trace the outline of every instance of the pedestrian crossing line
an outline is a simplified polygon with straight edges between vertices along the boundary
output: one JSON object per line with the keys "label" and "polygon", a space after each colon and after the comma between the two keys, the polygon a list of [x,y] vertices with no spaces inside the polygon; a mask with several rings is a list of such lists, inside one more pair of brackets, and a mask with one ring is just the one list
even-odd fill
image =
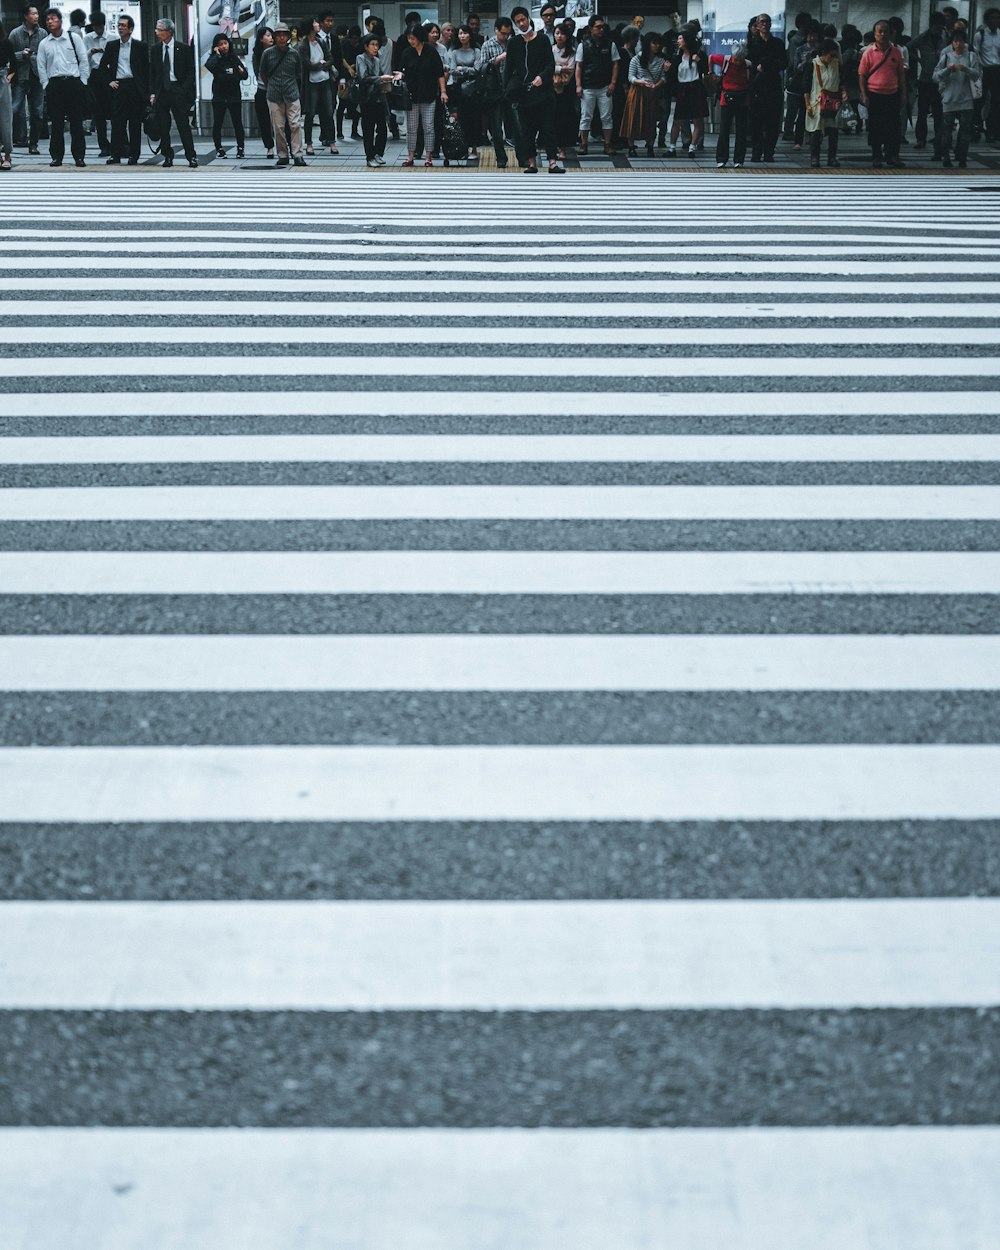
{"label": "pedestrian crossing line", "polygon": [[[420,277],[401,276],[391,281],[379,278],[336,276],[337,287],[347,295],[387,296],[400,300],[411,294],[426,291],[440,298],[451,295],[487,296],[520,294],[541,297],[603,293],[628,296],[635,288],[631,280],[591,277],[583,271],[578,279],[547,278],[544,282],[513,272],[505,278],[485,278],[470,266],[463,274],[447,277],[425,270]],[[906,291],[913,296],[984,296],[996,301],[1000,283],[987,276],[978,280],[963,268],[961,280],[943,274],[939,280],[906,280],[903,273],[866,270],[866,278],[850,280],[809,274],[809,293],[813,298],[894,295],[903,281]],[[248,277],[238,273],[239,295],[261,293],[280,295],[286,293],[329,294],[330,278]],[[40,299],[48,293],[122,291],[120,276],[53,277],[40,275],[32,284]],[[135,276],[130,268],[127,292],[203,292],[205,278],[198,272],[176,276]],[[803,295],[803,279],[792,280],[748,278],[739,285],[742,296]],[[690,295],[705,299],[705,278],[676,278],[672,276],[664,292],[667,296]],[[732,265],[725,266],[725,272],[731,275]]]}
{"label": "pedestrian crossing line", "polygon": [[326,552],[0,552],[0,586],[8,596],[50,594],[289,595],[416,594],[433,595],[600,594],[743,595],[1000,594],[1000,552],[532,552],[406,551]]}
{"label": "pedestrian crossing line", "polygon": [[1000,747],[975,745],[565,746],[66,747],[0,748],[0,777],[5,795],[5,819],[10,822],[512,820],[910,820],[949,819],[996,820],[1000,815]]}
{"label": "pedestrian crossing line", "polygon": [[539,902],[216,902],[212,903],[8,902],[0,904],[0,1010],[129,1011],[576,1011],[990,1007],[1000,999],[1000,899],[895,899],[891,900]]}
{"label": "pedestrian crossing line", "polygon": [[[661,328],[622,327],[600,331],[602,346],[618,343],[632,348],[650,346],[661,348],[690,344],[706,349],[706,339],[711,337],[711,348],[738,346],[817,346],[817,329],[774,328],[729,330],[665,326]],[[470,330],[487,334],[494,349],[511,344],[524,349],[526,327],[503,328],[462,326],[381,327],[375,326],[340,327],[336,325],[310,327],[309,335],[313,344],[360,345],[372,350],[384,345],[388,350],[400,344],[432,344],[438,347],[457,345],[468,348]],[[891,345],[902,349],[919,346],[940,347],[946,337],[949,346],[984,350],[1000,343],[1000,330],[977,325],[947,326],[858,327],[839,336],[840,349]],[[232,326],[190,325],[129,326],[127,350],[149,343],[202,347],[206,342],[221,342],[234,332]],[[105,350],[117,327],[97,325],[78,326],[46,326],[55,347],[97,345]],[[245,361],[249,348],[265,344],[271,351],[279,344],[298,345],[302,330],[282,330],[269,326],[239,326],[238,333]],[[579,324],[556,328],[549,326],[531,327],[530,338],[533,345],[579,346]],[[20,346],[37,341],[37,328],[0,327],[0,345]],[[116,354],[116,364],[125,358],[126,345],[121,344]]]}
{"label": "pedestrian crossing line", "polygon": [[601,464],[794,463],[804,464],[919,463],[988,463],[1000,460],[1000,434],[960,435],[733,435],[729,436],[579,435],[218,435],[168,435],[3,437],[0,441],[0,465],[265,464],[302,463],[446,464],[451,463]]}
{"label": "pedestrian crossing line", "polygon": [[7,692],[16,691],[486,691],[679,691],[992,690],[1000,688],[1000,636],[915,636],[675,635],[626,638],[571,635],[402,635],[318,636],[0,636],[0,680]]}
{"label": "pedestrian crossing line", "polygon": [[[195,326],[199,340],[216,329],[198,324],[198,317],[279,318],[278,335],[286,331],[287,321],[333,319],[348,343],[360,327],[340,325],[345,320],[388,329],[405,334],[438,333],[444,322],[482,319],[487,314],[489,337],[503,333],[500,318],[514,319],[520,329],[532,322],[532,341],[540,342],[534,331],[548,329],[560,320],[560,310],[544,299],[504,302],[491,299],[485,307],[470,293],[462,303],[429,299],[394,301],[391,306],[358,301],[214,299],[107,299],[59,300],[52,313],[62,318],[116,318],[117,326],[73,324],[72,328],[52,327],[53,339],[62,334],[98,336],[125,325],[129,342],[147,341],[131,333],[184,332],[185,327],[133,325],[137,318],[155,318],[160,322],[179,315]],[[800,320],[803,304],[792,300],[762,306],[757,303],[671,302],[669,297],[652,301],[645,292],[642,300],[587,302],[574,298],[564,320],[600,319],[602,341],[613,342],[618,325],[658,319],[680,334],[689,332],[673,324],[678,320],[730,321],[741,317],[755,322]],[[865,301],[865,342],[882,341],[868,336],[876,320],[950,322],[995,320],[1000,314],[1000,303],[968,298],[961,303],[947,302],[947,286],[932,303],[907,299],[906,303]],[[0,324],[5,342],[31,342],[31,332],[18,323],[25,317],[45,317],[46,303],[37,300],[23,301],[12,298],[0,303]],[[838,335],[849,336],[861,301],[836,304],[813,292],[808,305],[810,318],[848,323],[838,327]],[[734,331],[715,326],[699,329],[701,341],[726,342]],[[811,331],[792,327],[782,329],[789,343]],[[424,325],[407,328],[396,323],[417,317]],[[745,334],[764,333],[750,324]],[[241,325],[240,334],[261,328]],[[947,325],[948,333],[962,328]],[[5,325],[6,318],[18,324]]]}
{"label": "pedestrian crossing line", "polygon": [[1000,486],[698,486],[670,485],[504,486],[480,485],[387,486],[319,485],[108,486],[6,488],[0,495],[0,521],[77,520],[408,519],[595,519],[698,520],[711,519],[1000,520]]}
{"label": "pedestrian crossing line", "polygon": [[[243,273],[293,272],[356,275],[359,263],[351,257],[329,259],[311,255],[299,264],[287,257],[275,257],[229,251],[227,256],[186,256],[179,252],[166,257],[130,255],[130,273],[196,270],[206,275],[222,272],[238,280]],[[27,272],[56,270],[61,273],[84,270],[90,273],[122,269],[120,256],[45,255],[24,257],[20,267]],[[753,275],[797,273],[808,275],[812,281],[824,275],[824,259],[831,272],[840,273],[842,258],[814,256],[800,258],[791,256],[780,259],[753,259]],[[951,277],[955,268],[955,258],[884,260],[877,271],[882,279],[937,276]],[[578,274],[590,280],[592,275],[619,274],[622,267],[617,260],[576,259],[561,257],[558,262],[560,275]],[[733,260],[709,260],[699,257],[689,263],[688,272],[732,276]],[[433,273],[470,277],[470,258],[434,258]],[[412,281],[415,274],[425,278],[428,273],[428,258],[393,260],[393,270]],[[1000,272],[1000,262],[973,256],[961,258],[963,263],[975,264],[974,274],[992,277]],[[522,276],[513,266],[508,282],[514,285]],[[557,290],[565,290],[565,284],[559,279]],[[984,249],[984,255],[994,255],[993,249]],[[370,261],[379,260],[377,252]]]}
{"label": "pedestrian crossing line", "polygon": [[[185,1246],[186,1250],[214,1250],[229,1243],[256,1250],[282,1245],[294,1219],[298,1250],[328,1250],[331,1228],[345,1245],[406,1246],[408,1250],[440,1250],[441,1245],[538,1250],[605,1250],[610,1245],[644,1247],[654,1238],[678,1246],[727,1244],[749,1249],[875,1250],[896,1241],[910,1250],[979,1249],[1000,1220],[994,1178],[1000,1166],[1000,1131],[986,1127],[844,1127],[651,1129],[454,1129],[56,1128],[0,1129],[0,1148],[8,1161],[0,1176],[0,1198],[11,1228],[35,1228],[35,1241],[15,1241],[11,1250],[35,1250],[42,1236],[48,1246],[98,1245],[114,1228],[117,1246]],[[38,1178],[51,1176],[65,1200],[37,1208]],[[128,1202],[129,1193],[142,1194],[142,1204]]]}

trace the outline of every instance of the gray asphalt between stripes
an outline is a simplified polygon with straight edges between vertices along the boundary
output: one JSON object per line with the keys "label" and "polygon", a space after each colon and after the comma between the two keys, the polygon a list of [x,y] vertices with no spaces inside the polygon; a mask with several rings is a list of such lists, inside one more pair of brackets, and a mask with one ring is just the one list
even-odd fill
{"label": "gray asphalt between stripes", "polygon": [[646,551],[667,550],[816,551],[1000,551],[1000,522],[966,521],[727,521],[496,520],[166,521],[75,521],[5,522],[0,528],[0,551],[52,550],[163,551],[481,550]]}
{"label": "gray asphalt between stripes", "polygon": [[[286,415],[255,415],[254,394],[245,394],[245,416],[213,416],[210,399],[205,400],[205,414],[192,416],[81,416],[73,412],[45,417],[0,415],[0,437],[30,436],[173,435],[417,434],[506,435],[510,434],[795,435],[941,434],[945,422],[949,434],[997,434],[997,416],[963,413],[961,392],[949,397],[955,411],[946,417],[931,414],[904,416],[865,413],[865,402],[847,394],[826,399],[834,415],[810,411],[808,398],[794,404],[799,411],[779,416],[749,416],[739,411],[740,399],[734,399],[732,415],[700,415],[698,399],[690,400],[690,413],[673,416],[635,416],[624,410],[628,401],[616,396],[606,415],[570,417],[538,415],[453,416],[341,415],[332,411],[321,416]],[[387,409],[405,407],[405,396],[385,400]]]}
{"label": "gray asphalt between stripes", "polygon": [[1000,699],[995,691],[584,691],[419,691],[63,692],[23,693],[9,690],[0,705],[0,746],[136,745],[298,745],[321,744],[412,745],[595,744],[1000,743]]}
{"label": "gray asphalt between stripes", "polygon": [[19,1125],[304,1126],[529,1126],[968,1125],[994,1122],[1000,1099],[1000,1070],[996,1063],[1000,1010],[742,1010],[731,1011],[387,1012],[0,1012],[0,1050],[5,1060],[5,1080],[0,1092],[0,1122]]}
{"label": "gray asphalt between stripes", "polygon": [[805,485],[1000,485],[1000,461],[824,463],[719,462],[697,463],[640,462],[541,463],[457,462],[304,462],[221,463],[208,461],[191,463],[30,465],[0,466],[0,488],[24,488],[206,485],[220,486],[339,485],[697,485],[758,486]]}
{"label": "gray asphalt between stripes", "polygon": [[451,633],[740,634],[749,633],[866,634],[871,633],[994,634],[1000,620],[1000,594],[994,595],[585,595],[90,595],[0,595],[0,634],[184,634]]}
{"label": "gray asphalt between stripes", "polygon": [[92,900],[331,899],[748,899],[997,897],[1000,893],[1000,821],[823,821],[574,822],[446,821],[326,822],[0,823],[0,898]]}

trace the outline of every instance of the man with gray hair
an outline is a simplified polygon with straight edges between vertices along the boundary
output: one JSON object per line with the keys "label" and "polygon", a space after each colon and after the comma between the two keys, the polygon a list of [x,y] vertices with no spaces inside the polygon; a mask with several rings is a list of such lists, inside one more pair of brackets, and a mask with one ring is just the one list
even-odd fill
{"label": "man with gray hair", "polygon": [[188,114],[195,101],[195,69],[192,48],[176,41],[174,22],[167,18],[159,18],[156,24],[155,32],[158,44],[151,57],[150,72],[150,103],[155,106],[158,121],[162,132],[161,147],[164,167],[173,166],[174,154],[170,139],[171,117],[175,124],[189,167],[194,168],[198,166]]}

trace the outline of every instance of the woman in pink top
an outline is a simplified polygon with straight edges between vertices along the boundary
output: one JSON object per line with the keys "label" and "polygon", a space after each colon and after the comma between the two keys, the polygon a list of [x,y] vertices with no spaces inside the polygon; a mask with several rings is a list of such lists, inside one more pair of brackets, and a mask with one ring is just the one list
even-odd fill
{"label": "woman in pink top", "polygon": [[881,168],[883,163],[892,168],[903,168],[903,163],[899,158],[901,140],[900,117],[906,94],[905,71],[901,52],[891,41],[888,23],[880,20],[874,27],[874,42],[866,48],[861,58],[858,72],[861,102],[869,111],[869,137],[875,168]]}

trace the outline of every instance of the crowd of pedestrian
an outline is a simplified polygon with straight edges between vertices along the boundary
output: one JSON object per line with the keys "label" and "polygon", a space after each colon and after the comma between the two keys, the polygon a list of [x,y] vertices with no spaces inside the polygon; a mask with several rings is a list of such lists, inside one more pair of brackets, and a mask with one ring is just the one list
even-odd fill
{"label": "crowd of pedestrian", "polygon": [[[474,161],[482,144],[492,143],[498,167],[506,167],[511,149],[525,173],[537,173],[543,156],[551,174],[563,173],[567,154],[586,155],[593,140],[607,153],[676,157],[680,148],[694,159],[704,150],[706,120],[717,122],[716,167],[736,166],[773,162],[779,140],[808,151],[812,167],[837,167],[840,134],[867,132],[874,167],[903,168],[901,153],[912,125],[915,151],[931,148],[931,160],[965,168],[972,141],[1000,141],[1000,9],[990,8],[974,33],[951,5],[931,14],[926,30],[910,38],[898,16],[877,22],[867,35],[851,24],[838,29],[801,12],[786,42],[774,35],[770,16],[761,13],[725,52],[708,53],[699,22],[673,16],[666,32],[649,31],[641,14],[613,29],[602,15],[559,21],[554,3],[541,7],[539,28],[522,5],[496,19],[488,35],[474,13],[462,25],[423,23],[418,12],[407,13],[402,36],[390,41],[380,17],[343,31],[328,11],[295,30],[280,22],[257,32],[251,64],[256,84],[255,112],[267,159],[303,166],[319,145],[336,155],[348,120],[371,168],[383,166],[388,136],[401,137],[399,116],[406,115],[406,165]],[[87,119],[108,164],[138,163],[144,126],[156,132],[165,167],[174,163],[173,129],[190,167],[197,167],[191,124],[198,70],[191,46],[178,41],[170,19],[158,19],[152,51],[134,37],[133,18],[123,14],[110,34],[103,15],[73,11],[66,29],[59,9],[40,11],[30,3],[8,38],[0,27],[0,169],[9,170],[18,142],[34,155],[46,127],[52,166],[63,164],[67,127],[73,161],[85,165]],[[212,136],[218,158],[228,156],[222,133],[228,118],[239,158],[245,153],[241,87],[251,72],[229,35],[218,33],[204,66],[211,80]]]}

